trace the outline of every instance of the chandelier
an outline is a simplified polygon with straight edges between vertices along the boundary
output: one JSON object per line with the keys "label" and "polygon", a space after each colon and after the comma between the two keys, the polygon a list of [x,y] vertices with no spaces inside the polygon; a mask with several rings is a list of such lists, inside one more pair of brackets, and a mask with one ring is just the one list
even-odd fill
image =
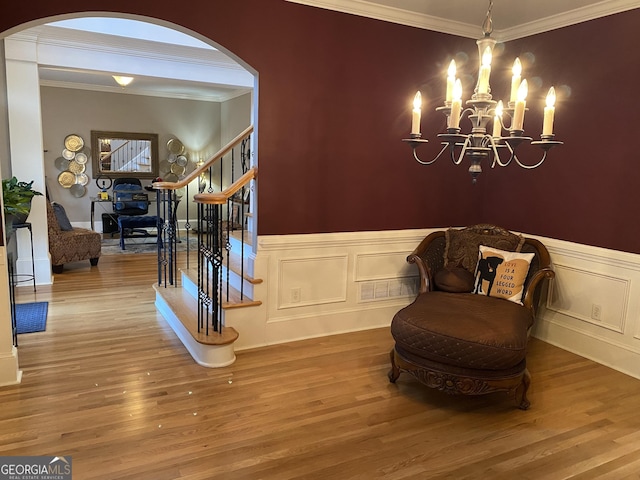
{"label": "chandelier", "polygon": [[[469,172],[474,184],[482,171],[483,160],[493,168],[497,166],[504,167],[514,162],[524,169],[534,169],[542,164],[551,148],[564,142],[554,141],[553,126],[555,107],[555,91],[553,86],[549,89],[544,110],[543,125],[540,140],[535,141],[530,137],[524,136],[524,119],[528,89],[527,80],[521,78],[522,68],[520,60],[516,58],[513,65],[510,96],[506,108],[501,100],[497,102],[493,100],[489,83],[493,49],[497,41],[490,37],[493,30],[491,14],[494,0],[490,0],[486,17],[482,25],[483,37],[477,40],[480,62],[478,77],[471,99],[466,101],[466,109],[462,108],[462,85],[460,79],[456,78],[456,67],[455,60],[451,60],[447,74],[447,82],[444,106],[434,109],[447,117],[447,132],[436,135],[444,145],[435,158],[429,161],[421,161],[417,154],[417,148],[429,141],[421,137],[420,128],[422,100],[420,90],[414,97],[410,138],[402,140],[411,146],[415,160],[424,165],[431,165],[448,150],[454,165],[460,165],[466,157],[470,160]],[[543,149],[542,157],[534,164],[521,163],[515,151],[524,141]],[[461,133],[460,122],[466,116],[471,123],[471,131],[467,134]],[[491,121],[491,133],[486,132]]]}

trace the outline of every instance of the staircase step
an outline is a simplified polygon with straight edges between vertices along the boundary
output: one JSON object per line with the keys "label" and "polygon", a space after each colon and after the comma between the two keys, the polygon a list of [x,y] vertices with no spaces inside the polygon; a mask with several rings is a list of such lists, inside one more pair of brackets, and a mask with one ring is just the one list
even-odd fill
{"label": "staircase step", "polygon": [[[229,252],[229,268],[239,276],[241,275],[242,257],[241,255],[233,251]],[[242,277],[248,282],[252,284],[259,284],[264,281],[260,278],[254,278],[248,273],[248,269],[245,263],[244,270],[242,273]],[[226,268],[227,265],[226,258],[223,262],[223,264]]]}
{"label": "staircase step", "polygon": [[[252,300],[245,294],[243,299],[239,291],[231,286],[228,286],[229,298],[227,301],[227,288],[225,283],[223,282],[222,300],[221,305],[223,309],[239,308],[243,307],[256,306],[263,304],[258,300]],[[188,269],[181,269],[183,275],[187,277],[194,287],[197,285],[198,274],[197,267],[193,267]],[[193,291],[191,289],[191,294],[193,295]]]}
{"label": "staircase step", "polygon": [[253,236],[251,231],[247,229],[243,230],[233,230],[229,233],[232,240],[236,240],[238,242],[244,242],[247,246],[251,247],[253,239]]}
{"label": "staircase step", "polygon": [[170,308],[185,328],[191,335],[196,342],[205,345],[226,345],[235,342],[239,335],[237,331],[231,327],[223,327],[221,333],[211,332],[207,335],[203,332],[198,332],[198,305],[197,300],[182,288],[177,288],[172,286],[164,287],[154,284],[154,288],[156,292]]}

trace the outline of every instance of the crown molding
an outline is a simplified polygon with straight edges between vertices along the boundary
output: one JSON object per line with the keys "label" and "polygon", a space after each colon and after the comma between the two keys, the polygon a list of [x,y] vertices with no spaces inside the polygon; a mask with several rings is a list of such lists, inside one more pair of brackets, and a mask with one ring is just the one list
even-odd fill
{"label": "crown molding", "polygon": [[531,22],[507,29],[499,31],[501,41],[514,40],[581,23],[630,10],[636,9],[640,7],[637,0],[607,0],[594,4],[579,8],[560,14],[545,18],[535,22]]}
{"label": "crown molding", "polygon": [[291,3],[299,4],[361,16],[393,23],[471,38],[476,38],[482,34],[480,25],[471,25],[402,9],[376,4],[363,0],[285,0]]}
{"label": "crown molding", "polygon": [[120,87],[110,87],[98,85],[66,82],[62,81],[40,80],[40,86],[55,88],[63,88],[96,92],[134,95],[163,98],[171,98],[181,100],[189,100],[203,102],[208,102],[221,103],[243,95],[249,92],[245,89],[239,88],[224,94],[202,96],[201,95],[186,93],[177,93],[173,92],[169,94],[165,92],[138,88],[128,86],[124,89]]}
{"label": "crown molding", "polygon": [[[363,0],[285,0],[291,3],[306,5],[375,19],[469,38],[478,38],[481,34],[479,26],[454,21],[388,6],[376,4]],[[500,30],[495,30],[492,36],[502,41],[514,40],[587,21],[640,7],[637,0],[604,0],[598,3],[572,10],[561,14],[543,18],[537,21],[527,23]]]}

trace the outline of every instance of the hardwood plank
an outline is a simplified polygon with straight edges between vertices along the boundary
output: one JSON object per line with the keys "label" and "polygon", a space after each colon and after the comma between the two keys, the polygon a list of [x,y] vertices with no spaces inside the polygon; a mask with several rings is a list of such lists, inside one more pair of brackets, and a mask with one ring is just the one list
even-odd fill
{"label": "hardwood plank", "polygon": [[640,459],[640,420],[637,416],[640,381],[535,339],[531,341],[528,362],[532,377],[529,411],[518,410],[506,394],[477,397],[449,396],[426,388],[404,373],[394,385],[386,378],[392,341],[388,328],[339,335],[238,352],[235,364],[215,370],[197,366],[154,307],[155,257],[146,255],[104,256],[96,269],[82,263],[67,266],[50,287],[39,287],[35,295],[29,286],[18,288],[18,301],[50,301],[46,332],[20,335],[19,358],[24,373],[21,385],[0,388],[0,455],[73,455],[74,478],[89,479],[340,479],[592,479],[638,478]]}

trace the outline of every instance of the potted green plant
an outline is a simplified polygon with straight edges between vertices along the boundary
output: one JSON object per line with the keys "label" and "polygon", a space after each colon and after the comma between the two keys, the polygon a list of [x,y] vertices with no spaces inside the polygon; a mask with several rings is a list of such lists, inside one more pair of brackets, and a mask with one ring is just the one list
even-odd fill
{"label": "potted green plant", "polygon": [[[15,224],[24,223],[30,212],[32,198],[37,195],[42,195],[42,193],[37,191],[32,188],[34,181],[28,182],[19,181],[14,175],[11,179],[2,179],[3,198],[5,218],[5,223],[8,228]],[[12,229],[7,228],[7,232]]]}

